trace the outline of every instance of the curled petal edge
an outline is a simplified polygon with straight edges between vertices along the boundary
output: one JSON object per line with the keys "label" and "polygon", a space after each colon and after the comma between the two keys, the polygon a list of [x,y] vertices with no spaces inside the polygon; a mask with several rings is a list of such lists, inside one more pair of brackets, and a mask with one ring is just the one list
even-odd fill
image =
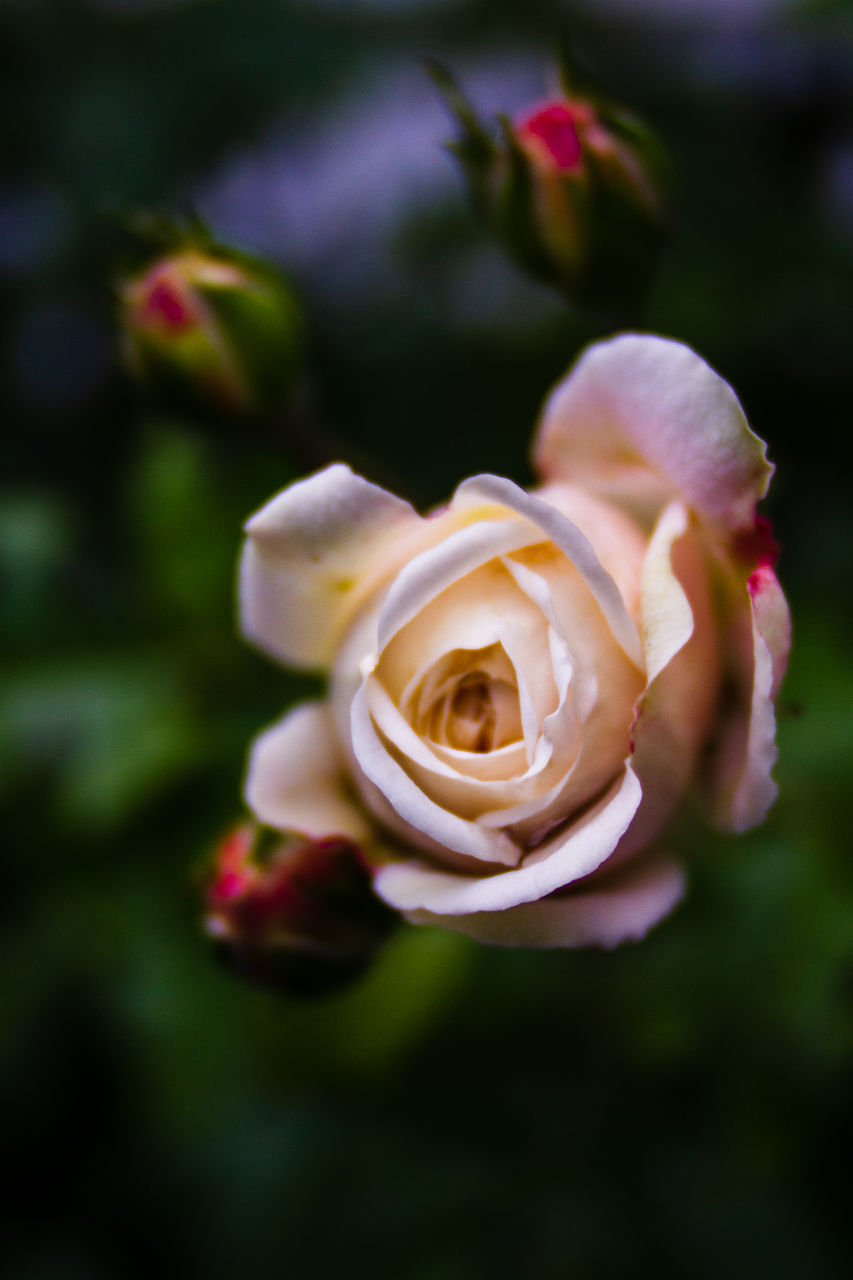
{"label": "curled petal edge", "polygon": [[774,702],[786,670],[791,640],[791,620],[786,600],[773,570],[768,566],[760,566],[750,577],[747,584],[753,660],[752,686],[743,709],[731,719],[723,734],[715,770],[715,780],[710,789],[709,804],[713,820],[721,829],[739,833],[758,825],[764,820],[777,795],[777,787],[772,777],[772,770],[777,758],[776,725]]}
{"label": "curled petal edge", "polygon": [[521,855],[520,849],[505,833],[487,830],[443,808],[428,797],[393,757],[373,723],[369,703],[370,685],[365,682],[356,694],[351,706],[351,726],[353,751],[358,765],[370,783],[377,787],[398,817],[411,827],[414,838],[425,836],[436,843],[464,856],[492,864],[516,865]]}
{"label": "curled petal edge", "polygon": [[616,583],[600,562],[592,545],[577,525],[556,508],[534,495],[527,493],[508,479],[483,473],[464,481],[455,492],[453,503],[461,505],[493,502],[502,504],[533,522],[563,553],[572,565],[581,573],[621,647],[638,667],[642,665],[642,649],[635,625],[628,613]]}
{"label": "curled petal edge", "polygon": [[640,784],[629,764],[602,799],[564,831],[546,841],[529,855],[519,867],[475,878],[408,861],[395,862],[379,870],[374,883],[375,891],[391,906],[403,911],[425,909],[443,917],[487,911],[504,911],[521,903],[538,901],[597,870],[610,856],[633,819],[641,800]]}
{"label": "curled petal edge", "polygon": [[262,651],[285,664],[308,669],[322,669],[332,662],[342,633],[382,573],[399,554],[401,538],[416,537],[425,523],[410,504],[359,476],[343,464],[335,464],[281,491],[245,523],[246,537],[239,570],[239,609],[243,634]]}
{"label": "curled petal edge", "polygon": [[574,948],[597,946],[609,949],[626,942],[640,940],[678,904],[684,894],[685,880],[681,867],[669,856],[656,854],[640,858],[614,872],[592,878],[586,885],[534,902],[527,903],[502,911],[450,916],[423,910],[405,912],[403,917],[413,924],[434,926],[462,933],[484,944],[505,947],[530,948]]}
{"label": "curled petal edge", "polygon": [[250,751],[244,790],[246,803],[258,821],[266,826],[319,839],[334,835],[346,836],[361,844],[370,838],[371,828],[360,807],[349,800],[345,787],[345,773],[336,740],[330,709],[323,702],[297,704],[280,720],[257,736]]}
{"label": "curled petal edge", "polygon": [[684,344],[649,334],[624,334],[589,347],[546,402],[534,445],[534,464],[545,479],[566,479],[653,515],[671,496],[681,496],[705,522],[731,532],[752,527],[756,503],[765,495],[773,472],[763,441],[751,430],[735,392],[698,354]]}

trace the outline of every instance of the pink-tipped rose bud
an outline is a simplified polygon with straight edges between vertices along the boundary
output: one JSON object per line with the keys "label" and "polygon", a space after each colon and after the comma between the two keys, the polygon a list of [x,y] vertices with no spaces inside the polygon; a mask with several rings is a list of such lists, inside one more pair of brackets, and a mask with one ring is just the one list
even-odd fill
{"label": "pink-tipped rose bud", "polygon": [[517,136],[529,154],[545,167],[564,173],[579,171],[583,163],[583,149],[580,133],[581,113],[588,114],[587,109],[579,105],[574,107],[565,101],[559,100],[545,105],[517,123]]}
{"label": "pink-tipped rose bud", "polygon": [[433,72],[460,130],[460,140],[452,147],[462,164],[478,209],[519,264],[532,274],[560,289],[573,302],[596,310],[621,312],[640,301],[650,284],[659,247],[669,219],[663,189],[665,164],[656,141],[645,128],[596,93],[566,88],[565,93],[526,112],[512,122],[503,119],[501,140],[494,140],[445,71]]}
{"label": "pink-tipped rose bud", "polygon": [[164,401],[224,413],[250,413],[279,408],[291,390],[301,361],[302,328],[299,310],[286,284],[262,263],[226,250],[186,242],[159,256],[119,285],[120,319],[128,365],[146,386]]}
{"label": "pink-tipped rose bud", "polygon": [[397,917],[372,892],[370,874],[357,846],[350,839],[331,837],[321,840],[284,836],[247,822],[228,832],[216,849],[213,873],[207,889],[205,927],[225,962],[242,977],[295,995],[327,992],[357,978],[369,965]]}

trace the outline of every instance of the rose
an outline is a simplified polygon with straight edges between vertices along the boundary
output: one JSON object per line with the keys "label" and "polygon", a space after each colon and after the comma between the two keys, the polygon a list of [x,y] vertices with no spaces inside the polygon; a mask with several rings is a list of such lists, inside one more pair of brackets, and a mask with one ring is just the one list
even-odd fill
{"label": "rose", "polygon": [[260,412],[281,406],[293,389],[301,365],[303,320],[288,283],[264,264],[247,255],[213,245],[199,228],[184,231],[177,227],[167,232],[172,244],[166,248],[160,245],[141,271],[116,281],[124,354],[129,369],[154,395],[168,404],[181,403],[223,414]]}
{"label": "rose", "polygon": [[625,313],[648,289],[661,243],[670,228],[668,163],[651,130],[603,93],[563,58],[561,94],[526,110],[513,121],[501,116],[499,129],[482,120],[450,72],[434,62],[428,68],[456,125],[459,137],[449,146],[461,166],[474,207],[522,269],[560,290],[576,305],[602,312]]}
{"label": "rose", "polygon": [[371,876],[356,846],[346,839],[312,840],[282,836],[245,822],[229,831],[218,843],[206,895],[205,927],[222,962],[245,978],[293,995],[329,991],[346,984],[366,970],[394,922],[394,914],[371,892]]}
{"label": "rose", "polygon": [[447,507],[423,519],[409,505],[337,464],[286,489],[249,520],[241,571],[242,623],[249,639],[289,666],[330,669],[330,698],[297,706],[257,740],[251,754],[245,794],[261,823],[314,838],[340,835],[359,842],[374,871],[374,890],[411,921],[458,929],[484,941],[529,946],[612,944],[643,935],[682,895],[681,869],[656,842],[695,779],[718,825],[739,831],[760,821],[774,798],[774,698],[787,658],[790,619],[772,567],[773,543],[755,510],[773,471],[731,388],[688,348],[656,337],[625,335],[590,348],[547,402],[533,451],[544,485],[530,494],[495,476],[465,480]]}

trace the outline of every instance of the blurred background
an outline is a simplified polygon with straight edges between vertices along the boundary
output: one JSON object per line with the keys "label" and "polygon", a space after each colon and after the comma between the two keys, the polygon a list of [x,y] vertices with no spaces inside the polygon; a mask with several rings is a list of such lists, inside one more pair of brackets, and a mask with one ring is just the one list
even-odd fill
{"label": "blurred background", "polygon": [[[5,1114],[4,1252],[14,1280],[80,1280],[158,1274],[478,1280],[482,1277],[841,1277],[849,1275],[853,1064],[853,951],[851,570],[850,409],[853,395],[853,15],[849,4],[774,0],[528,0],[3,0],[0,210],[4,456],[0,484],[2,794],[7,808],[0,1051]],[[233,572],[243,518],[293,477],[322,463],[327,439],[251,431],[190,413],[147,408],[119,368],[112,283],[122,222],[137,209],[197,210],[222,239],[264,255],[288,273],[304,311],[312,412],[341,456],[423,504],[440,501],[463,476],[482,469],[528,480],[527,443],[544,393],[591,334],[555,295],[514,268],[471,214],[459,173],[441,145],[453,130],[421,63],[436,56],[454,68],[483,112],[515,112],[544,97],[562,29],[610,89],[654,126],[674,162],[677,224],[641,324],[694,345],[735,387],[778,467],[770,503],[795,619],[794,655],[780,710],[779,802],[763,829],[735,841],[686,823],[672,840],[690,862],[691,896],[645,943],[611,953],[502,953],[432,930],[400,930],[363,983],[329,999],[299,1004],[241,984],[214,963],[200,928],[199,874],[210,847],[236,815],[248,739],[309,687],[251,653],[234,634]]]}

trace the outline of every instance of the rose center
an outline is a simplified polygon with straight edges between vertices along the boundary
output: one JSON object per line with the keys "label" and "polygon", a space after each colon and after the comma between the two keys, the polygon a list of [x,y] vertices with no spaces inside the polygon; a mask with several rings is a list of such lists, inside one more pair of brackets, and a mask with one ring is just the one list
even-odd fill
{"label": "rose center", "polygon": [[509,681],[491,676],[478,669],[464,675],[432,703],[425,728],[429,737],[434,741],[458,750],[480,753],[490,752],[517,740],[523,735],[517,689]]}

